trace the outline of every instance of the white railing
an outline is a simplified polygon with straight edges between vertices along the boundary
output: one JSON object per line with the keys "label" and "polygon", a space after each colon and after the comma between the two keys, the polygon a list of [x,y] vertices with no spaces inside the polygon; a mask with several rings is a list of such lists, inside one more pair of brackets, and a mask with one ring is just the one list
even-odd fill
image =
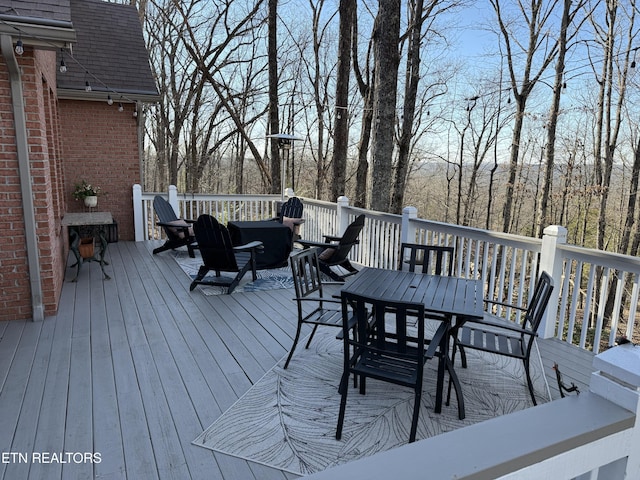
{"label": "white railing", "polygon": [[144,193],[139,185],[133,185],[133,195],[135,234],[136,241],[164,239],[165,235],[163,229],[157,225],[157,218],[154,213],[153,206],[153,201],[156,195],[162,195],[173,207],[178,217],[188,219],[195,219],[200,215],[206,213],[214,216],[223,223],[236,220],[258,220],[276,217],[277,205],[281,198],[281,195],[234,195],[180,194],[175,186],[170,186],[168,194],[159,192],[149,193]]}
{"label": "white railing", "polygon": [[[456,246],[455,274],[462,276],[482,279],[486,296],[521,305],[525,303],[540,270],[545,270],[553,276],[555,288],[540,334],[543,338],[555,337],[566,342],[597,353],[604,347],[613,345],[617,336],[624,335],[631,339],[635,333],[640,279],[640,259],[566,244],[566,230],[561,227],[548,227],[543,238],[539,239],[441,223],[418,218],[416,208],[408,207],[399,215],[371,211],[350,206],[347,198],[341,197],[337,203],[302,198],[305,210],[302,237],[312,241],[323,241],[323,235],[339,235],[358,214],[366,214],[365,226],[359,238],[360,242],[350,253],[351,260],[359,265],[384,268],[397,268],[400,242],[430,243]],[[280,195],[206,195],[179,194],[174,187],[170,187],[167,198],[181,218],[195,218],[202,213],[210,213],[225,222],[231,220],[273,218],[276,212]],[[134,206],[137,241],[162,238],[163,232],[157,226],[152,204],[155,194],[143,193],[139,186],[134,186]],[[512,312],[505,310],[502,314],[509,318]]]}

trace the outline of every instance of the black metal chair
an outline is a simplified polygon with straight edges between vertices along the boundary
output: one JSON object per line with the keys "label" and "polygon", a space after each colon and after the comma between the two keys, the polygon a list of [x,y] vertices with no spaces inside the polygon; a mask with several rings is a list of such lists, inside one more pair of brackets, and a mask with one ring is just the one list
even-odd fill
{"label": "black metal chair", "polygon": [[163,245],[153,250],[153,255],[164,251],[186,246],[190,257],[195,259],[194,249],[197,248],[196,241],[193,229],[194,220],[187,220],[178,218],[172,206],[161,195],[156,195],[153,202],[155,212],[159,220],[157,224],[162,227],[167,237],[167,239]]}
{"label": "black metal chair", "polygon": [[398,270],[404,270],[406,264],[408,271],[427,274],[444,275],[452,275],[455,251],[454,247],[450,246],[431,245],[427,245],[408,243],[402,243],[400,251],[400,257]]}
{"label": "black metal chair", "polygon": [[457,349],[461,352],[462,367],[467,368],[465,349],[474,349],[493,353],[499,355],[521,359],[524,364],[529,392],[534,405],[537,405],[530,373],[530,355],[537,332],[553,290],[553,285],[551,277],[543,271],[537,281],[527,307],[523,307],[491,300],[484,300],[490,306],[512,312],[515,321],[501,317],[489,311],[484,316],[483,320],[463,319],[454,331],[454,340],[452,356],[454,362]]}
{"label": "black metal chair", "polygon": [[[318,257],[321,271],[327,275],[333,280],[343,282],[347,276],[357,273],[358,271],[347,258],[353,246],[359,243],[358,237],[364,226],[365,215],[361,214],[347,227],[344,233],[341,237],[325,235],[325,242],[310,242],[302,240],[298,242],[305,248],[315,247],[319,250]],[[335,272],[331,267],[339,267],[347,271],[345,273]]]}
{"label": "black metal chair", "polygon": [[[294,341],[284,366],[286,370],[292,357],[300,337],[302,326],[306,324],[313,325],[313,329],[306,343],[305,349],[309,347],[319,325],[342,328],[343,324],[343,317],[339,299],[325,297],[323,291],[323,283],[320,276],[319,263],[316,250],[310,249],[291,256],[289,260],[295,287],[298,317],[297,328]],[[314,304],[315,308],[311,312],[304,314],[304,304]],[[348,329],[352,329],[356,321],[352,316],[348,321]]]}
{"label": "black metal chair", "polygon": [[[356,324],[356,334],[352,339],[348,334],[348,324],[343,323],[344,359],[344,366],[339,388],[341,399],[336,435],[337,440],[341,438],[345,414],[348,391],[348,379],[352,373],[359,378],[360,394],[366,394],[366,377],[412,388],[414,392],[414,403],[409,442],[415,441],[421,401],[424,363],[438,355],[442,343],[447,341],[447,324],[443,321],[425,348],[425,312],[423,303],[396,302],[352,294],[343,291],[341,296],[343,317],[348,319],[355,312]],[[444,369],[439,367],[437,375],[444,375]]]}
{"label": "black metal chair", "polygon": [[[190,285],[190,291],[194,290],[197,285],[210,285],[227,287],[227,293],[231,293],[246,273],[251,269],[254,282],[257,278],[256,265],[256,256],[263,248],[262,242],[255,241],[239,246],[233,246],[230,235],[227,228],[210,215],[202,214],[194,224],[194,230],[203,262],[196,277]],[[224,277],[220,275],[222,271],[237,273],[234,277]],[[215,271],[216,275],[213,279],[205,277],[210,270]]]}

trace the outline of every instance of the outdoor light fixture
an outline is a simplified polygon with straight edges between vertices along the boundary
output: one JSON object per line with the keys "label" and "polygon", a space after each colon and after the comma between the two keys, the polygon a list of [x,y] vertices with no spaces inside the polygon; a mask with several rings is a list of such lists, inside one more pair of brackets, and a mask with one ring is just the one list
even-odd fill
{"label": "outdoor light fixture", "polygon": [[64,58],[62,58],[60,64],[59,71],[62,73],[66,73],[67,71],[67,67],[65,63]]}
{"label": "outdoor light fixture", "polygon": [[15,49],[15,53],[18,55],[22,55],[24,53],[24,49],[22,40],[20,38],[16,43]]}
{"label": "outdoor light fixture", "polygon": [[91,92],[92,90],[91,86],[88,80],[86,81],[85,82],[85,91],[87,92]]}
{"label": "outdoor light fixture", "polygon": [[121,112],[125,111],[124,110],[124,108],[122,104],[122,103],[119,103],[118,107],[118,111]]}
{"label": "outdoor light fixture", "polygon": [[109,105],[113,105],[113,103],[114,103],[112,98],[109,94],[107,97],[107,104]]}
{"label": "outdoor light fixture", "polygon": [[[286,162],[288,165],[289,159],[289,154],[293,141],[302,140],[304,139],[290,134],[279,133],[275,134],[267,135],[266,138],[275,139],[278,141],[278,145],[284,154],[286,151]],[[285,192],[285,162],[281,158],[281,199],[284,200]],[[293,168],[294,173],[296,168]]]}

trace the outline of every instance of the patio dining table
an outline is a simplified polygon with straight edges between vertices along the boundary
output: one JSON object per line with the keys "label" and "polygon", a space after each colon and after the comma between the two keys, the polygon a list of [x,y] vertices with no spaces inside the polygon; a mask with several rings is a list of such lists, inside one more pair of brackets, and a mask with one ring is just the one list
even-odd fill
{"label": "patio dining table", "polygon": [[[482,318],[484,313],[483,298],[483,286],[480,280],[449,276],[433,275],[375,268],[364,268],[341,290],[356,294],[394,301],[423,303],[427,311],[441,315],[448,324],[449,330],[455,318]],[[437,383],[435,413],[441,413],[445,367],[449,372],[457,395],[460,420],[464,418],[464,401],[460,385],[448,353],[449,345],[449,335],[445,335],[440,347],[443,361],[439,362]]]}

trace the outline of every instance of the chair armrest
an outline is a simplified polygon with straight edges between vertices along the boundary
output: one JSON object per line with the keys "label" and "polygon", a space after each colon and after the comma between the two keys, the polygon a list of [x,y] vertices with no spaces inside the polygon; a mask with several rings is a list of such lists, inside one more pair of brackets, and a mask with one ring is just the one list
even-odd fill
{"label": "chair armrest", "polygon": [[243,245],[235,246],[233,248],[234,251],[250,251],[252,250],[263,251],[264,249],[263,243],[260,241],[253,241]]}
{"label": "chair armrest", "polygon": [[299,301],[307,301],[322,302],[340,304],[341,300],[336,299],[328,297],[295,297],[294,300]]}
{"label": "chair armrest", "polygon": [[443,339],[447,333],[447,323],[443,321],[436,331],[434,335],[429,341],[429,346],[425,352],[425,357],[430,358],[435,357],[436,351],[442,342]]}
{"label": "chair armrest", "polygon": [[488,304],[502,306],[504,307],[516,309],[522,311],[526,311],[527,309],[528,308],[516,305],[488,299],[484,299],[483,301]]}
{"label": "chair armrest", "polygon": [[[186,219],[178,219],[177,221],[167,222],[157,221],[157,225],[164,227],[181,228],[188,228],[197,221],[194,220]],[[176,223],[177,222],[184,222],[184,224]]]}
{"label": "chair armrest", "polygon": [[[343,237],[328,235],[324,235],[325,240],[325,244],[333,242],[340,242],[341,238]],[[357,239],[350,243],[348,244],[350,245],[354,245],[359,244],[359,239]]]}
{"label": "chair armrest", "polygon": [[319,242],[315,242],[303,240],[298,240],[298,244],[299,242],[306,250],[306,248],[315,247],[320,247],[325,248],[327,247],[327,243]]}
{"label": "chair armrest", "polygon": [[532,330],[528,328],[523,328],[521,325],[504,320],[496,321],[492,320],[491,317],[484,316],[486,317],[481,320],[479,319],[470,319],[465,322],[465,326],[470,323],[479,325],[484,326],[497,328],[511,331],[517,333],[522,333],[533,336],[537,336],[537,333]]}

